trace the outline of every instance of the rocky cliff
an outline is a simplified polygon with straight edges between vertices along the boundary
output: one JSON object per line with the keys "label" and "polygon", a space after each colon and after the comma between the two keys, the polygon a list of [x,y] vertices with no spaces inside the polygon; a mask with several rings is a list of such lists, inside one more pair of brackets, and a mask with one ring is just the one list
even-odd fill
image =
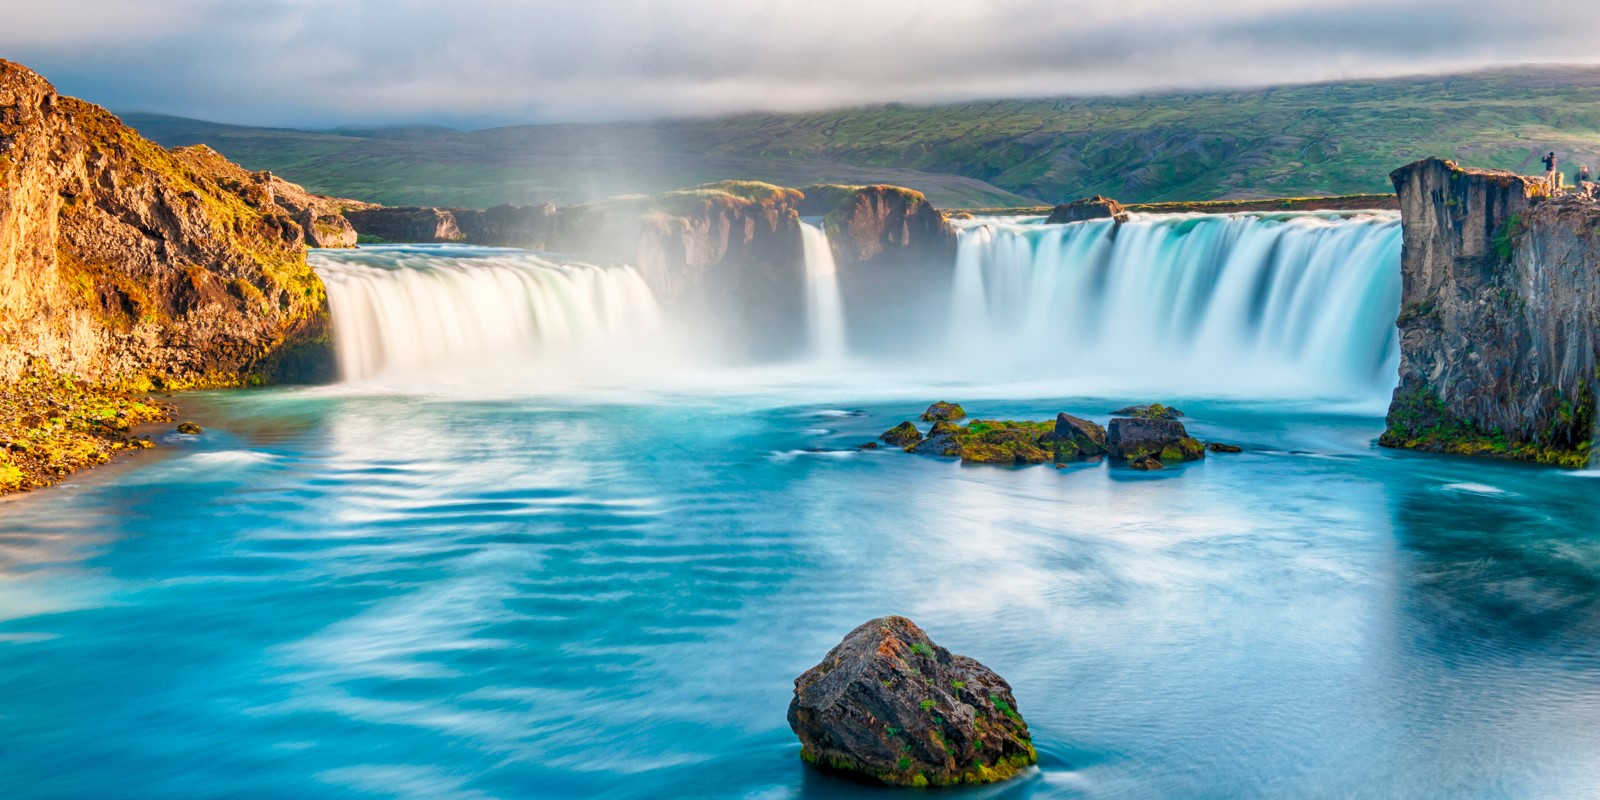
{"label": "rocky cliff", "polygon": [[1453,453],[1490,455],[1574,466],[1586,464],[1595,445],[1596,399],[1600,385],[1600,204],[1585,192],[1551,197],[1544,181],[1509,172],[1462,168],[1452,162],[1429,159],[1396,170],[1391,176],[1399,198],[1404,228],[1400,382],[1390,409],[1383,445]]}
{"label": "rocky cliff", "polygon": [[338,208],[268,174],[247,172],[203,146],[166,150],[144,139],[102,108],[57,94],[47,81],[22,66],[0,60],[0,383],[39,369],[74,375],[94,385],[127,388],[212,386],[320,377],[326,363],[325,298],[322,284],[306,262],[306,244],[339,244],[350,238]]}
{"label": "rocky cliff", "polygon": [[919,192],[895,186],[875,185],[871,186],[813,186],[802,190],[809,203],[802,213],[821,213],[841,269],[847,275],[857,266],[869,264],[948,264],[953,261],[956,245],[956,233],[943,214]]}
{"label": "rocky cliff", "polygon": [[821,217],[829,233],[848,303],[870,306],[892,296],[904,298],[908,286],[928,286],[927,270],[948,271],[953,263],[956,235],[942,214],[917,192],[890,186],[811,186],[801,191],[753,181],[724,181],[650,196],[626,196],[578,206],[501,206],[485,210],[432,208],[370,208],[345,213],[362,236],[393,242],[453,242],[557,251],[588,261],[626,263],[635,266],[659,298],[677,307],[743,317],[747,351],[778,355],[804,341],[804,278],[801,215]]}

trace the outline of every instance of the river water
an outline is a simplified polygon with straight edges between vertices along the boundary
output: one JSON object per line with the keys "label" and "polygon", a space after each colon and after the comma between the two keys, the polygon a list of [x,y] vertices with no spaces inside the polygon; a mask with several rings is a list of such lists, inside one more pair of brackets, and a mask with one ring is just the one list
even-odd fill
{"label": "river water", "polygon": [[[182,406],[206,431],[0,505],[0,783],[6,797],[809,798],[887,796],[804,767],[784,718],[794,679],[858,623],[889,613],[911,616],[941,644],[985,663],[1010,681],[1042,756],[1039,770],[1006,785],[944,793],[971,798],[1568,798],[1600,795],[1600,475],[1376,449],[1383,396],[1265,398],[1083,391],[1072,377],[1015,381],[924,379],[864,363],[822,368],[793,362],[550,388],[397,381],[185,395]],[[1246,451],[1148,475],[1096,464],[1008,469],[853,448],[938,399],[961,401],[978,417],[1042,419],[1064,410],[1105,423],[1112,408],[1153,398],[1178,404],[1196,436],[1241,444]]]}

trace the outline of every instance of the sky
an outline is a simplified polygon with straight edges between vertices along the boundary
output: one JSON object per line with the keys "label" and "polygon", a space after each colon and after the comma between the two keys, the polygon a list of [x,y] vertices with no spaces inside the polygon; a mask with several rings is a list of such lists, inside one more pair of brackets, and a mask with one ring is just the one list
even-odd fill
{"label": "sky", "polygon": [[63,92],[119,110],[152,111],[234,123],[308,127],[391,124],[441,124],[467,128],[534,122],[581,122],[827,108],[883,102],[936,102],[999,97],[1132,93],[1166,89],[1237,87],[1454,71],[1529,63],[1600,63],[1600,14],[1589,0],[1322,0],[795,0],[247,0],[0,0],[0,56],[39,70]]}

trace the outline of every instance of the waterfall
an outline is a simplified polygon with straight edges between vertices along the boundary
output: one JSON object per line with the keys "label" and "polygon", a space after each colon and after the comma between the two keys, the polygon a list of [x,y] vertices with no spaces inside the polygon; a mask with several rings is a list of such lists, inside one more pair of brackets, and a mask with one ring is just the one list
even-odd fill
{"label": "waterfall", "polygon": [[810,355],[818,361],[838,361],[846,355],[845,321],[836,265],[830,242],[824,229],[819,225],[803,220],[801,230],[807,292],[807,325]]}
{"label": "waterfall", "polygon": [[[854,285],[868,300],[847,341],[842,291],[827,235],[811,220],[801,226],[806,285],[805,306],[812,381],[839,378],[847,361],[882,375],[905,371],[907,379],[984,385],[1053,382],[1051,391],[1129,395],[1221,395],[1386,400],[1397,373],[1401,230],[1397,214],[1380,212],[1138,216],[1121,226],[1107,220],[1049,226],[1038,218],[992,218],[960,222],[956,264],[912,265],[898,273],[867,274]],[[327,286],[339,363],[346,381],[454,370],[493,381],[531,379],[553,386],[574,370],[612,385],[640,378],[676,380],[721,363],[716,341],[738,337],[738,318],[677,306],[670,326],[649,287],[632,268],[561,263],[527,251],[435,245],[315,251],[311,260]]]}
{"label": "waterfall", "polygon": [[351,251],[315,250],[310,261],[326,284],[339,366],[344,380],[358,381],[372,377],[478,365],[571,364],[641,357],[640,350],[661,334],[661,314],[650,290],[634,269],[556,263],[531,252],[482,248],[432,248],[376,247]]}
{"label": "waterfall", "polygon": [[949,350],[964,360],[989,363],[1008,354],[1022,354],[1036,369],[1124,380],[1128,385],[1166,387],[1167,391],[1256,390],[1322,396],[1375,396],[1392,388],[1399,359],[1395,321],[1399,307],[1401,230],[1398,215],[1382,212],[1356,215],[1324,214],[1141,215],[1120,226],[1108,220],[1048,226],[1036,219],[1004,218],[962,222],[953,282]]}

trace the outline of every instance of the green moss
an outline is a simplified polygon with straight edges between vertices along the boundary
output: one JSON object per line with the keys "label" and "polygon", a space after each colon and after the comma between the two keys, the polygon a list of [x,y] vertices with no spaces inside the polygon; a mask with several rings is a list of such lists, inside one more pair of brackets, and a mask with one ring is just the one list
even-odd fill
{"label": "green moss", "polygon": [[1381,446],[1458,455],[1496,457],[1573,468],[1583,468],[1589,464],[1597,446],[1592,439],[1576,440],[1594,429],[1596,414],[1594,392],[1588,385],[1581,385],[1578,397],[1569,399],[1558,394],[1554,426],[1534,441],[1518,441],[1499,429],[1485,430],[1474,422],[1455,415],[1435,392],[1424,385],[1398,392],[1388,417],[1388,427],[1378,440]]}
{"label": "green moss", "polygon": [[1514,213],[1504,220],[1492,237],[1492,246],[1502,263],[1507,263],[1512,260],[1515,250],[1516,239],[1521,235],[1525,226],[1521,215]]}
{"label": "green moss", "polygon": [[130,438],[130,428],[141,423],[170,418],[171,409],[153,401],[92,385],[69,375],[62,375],[36,360],[19,378],[0,384],[0,493],[48,486],[71,472],[107,462],[119,451],[149,447],[148,441]]}

